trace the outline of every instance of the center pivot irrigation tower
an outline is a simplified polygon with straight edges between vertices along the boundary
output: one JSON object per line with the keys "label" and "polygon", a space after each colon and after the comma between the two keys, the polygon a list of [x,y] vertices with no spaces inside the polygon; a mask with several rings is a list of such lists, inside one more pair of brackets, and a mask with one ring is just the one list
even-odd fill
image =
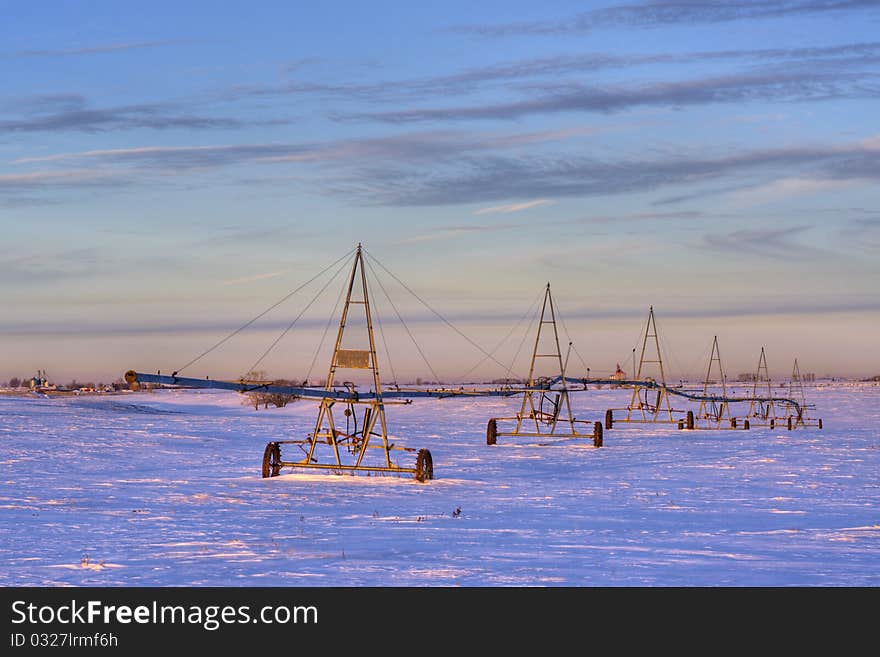
{"label": "center pivot irrigation tower", "polygon": [[[746,419],[752,426],[767,426],[774,429],[777,419],[772,390],[772,384],[768,370],[764,347],[762,347],[754,380],[751,398]],[[767,390],[766,397],[758,394],[758,389],[761,384],[766,384]]]}
{"label": "center pivot irrigation tower", "polygon": [[[487,427],[487,445],[496,445],[498,436],[515,437],[569,439],[592,439],[594,447],[601,447],[603,443],[603,429],[601,423],[575,419],[572,413],[566,379],[567,356],[564,361],[560,347],[556,319],[556,312],[549,283],[547,283],[527,380],[520,410],[514,417],[490,418]],[[549,359],[555,368],[554,377],[536,376],[536,365],[539,359]],[[516,423],[510,431],[498,431],[498,421]],[[578,432],[578,425],[590,426],[591,432]],[[552,333],[543,331],[545,326],[552,326]],[[558,387],[551,388],[552,382],[558,382]],[[542,343],[542,334],[545,338]]]}
{"label": "center pivot irrigation tower", "polygon": [[[722,365],[717,336],[714,336],[706,377],[703,386],[700,404],[695,417],[694,428],[718,429],[723,428],[722,423],[725,419],[731,427],[735,428],[735,420],[731,419],[726,384],[726,379]],[[716,363],[721,390],[721,394],[717,398],[710,393],[713,367]]]}
{"label": "center pivot irrigation tower", "polygon": [[789,396],[794,399],[788,402],[784,402],[786,420],[788,429],[800,427],[815,426],[820,429],[824,428],[822,418],[810,418],[807,411],[815,406],[807,404],[805,391],[802,377],[800,371],[797,358],[795,358],[792,371],[789,387]]}
{"label": "center pivot irrigation tower", "polygon": [[[389,442],[375,343],[367,282],[362,249],[359,243],[355,255],[325,388],[328,394],[320,402],[314,430],[305,440],[282,440],[268,443],[265,450],[262,469],[263,477],[277,476],[283,467],[340,471],[411,473],[419,482],[433,479],[433,466],[431,454],[427,449],[418,450],[415,467],[411,468],[401,467],[393,462],[391,456],[393,450],[415,452],[414,448],[399,447]],[[353,384],[345,384],[352,395],[344,402],[345,432],[335,414],[336,398],[331,395],[338,370],[370,370],[374,394],[362,401],[354,390]],[[347,324],[352,306],[359,306],[363,310],[368,340],[368,349],[345,348]],[[283,460],[282,445],[294,445],[302,451],[303,458],[296,460]],[[372,464],[367,458],[368,449],[378,449],[381,462]],[[364,407],[359,421],[358,406]]]}
{"label": "center pivot irrigation tower", "polygon": [[[656,326],[653,308],[651,305],[645,328],[638,367],[635,376],[630,403],[624,409],[607,409],[605,420],[605,429],[611,429],[615,423],[623,422],[636,423],[660,423],[683,424],[682,418],[678,418],[674,415],[686,412],[672,407],[667,386],[658,332]],[[659,374],[659,381],[645,374],[646,366],[655,366]],[[694,417],[692,411],[687,411],[687,429],[694,429]],[[615,418],[613,410],[626,411],[626,418]],[[649,348],[649,341],[654,353],[646,358],[646,352]],[[643,381],[652,384],[648,386],[640,385]]]}
{"label": "center pivot irrigation tower", "polygon": [[[301,440],[282,440],[270,442],[265,448],[262,465],[262,477],[276,477],[282,468],[327,470],[339,474],[348,472],[409,474],[419,481],[433,480],[433,463],[430,451],[397,446],[389,441],[385,413],[386,397],[400,398],[410,394],[399,391],[383,392],[380,380],[363,249],[358,243],[347,285],[345,299],[326,384],[322,389],[283,383],[249,381],[244,378],[234,381],[182,377],[177,370],[170,375],[142,373],[132,370],[125,372],[125,379],[133,388],[142,383],[233,390],[242,393],[259,392],[276,393],[320,401],[313,432]],[[341,385],[335,381],[340,370],[367,370],[370,374],[371,391],[358,392],[354,383],[345,381]],[[347,331],[350,322],[356,318],[356,307],[362,308],[366,331],[366,346],[362,335],[357,349],[350,345]],[[416,453],[414,467],[404,467],[391,460],[394,451]],[[255,321],[251,320],[182,368],[184,369]],[[282,449],[294,445],[302,458],[295,460],[283,458]],[[447,396],[446,391],[437,391],[423,396]],[[346,258],[347,254],[323,270],[328,271]],[[343,407],[344,421],[336,417],[338,407]],[[410,403],[402,400],[395,403]]]}

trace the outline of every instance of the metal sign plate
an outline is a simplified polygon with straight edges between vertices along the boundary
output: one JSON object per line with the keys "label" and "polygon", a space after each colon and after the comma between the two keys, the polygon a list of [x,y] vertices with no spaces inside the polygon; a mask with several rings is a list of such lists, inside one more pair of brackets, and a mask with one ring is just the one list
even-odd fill
{"label": "metal sign plate", "polygon": [[357,369],[370,369],[370,350],[339,349],[337,352],[337,359],[336,363],[338,367]]}

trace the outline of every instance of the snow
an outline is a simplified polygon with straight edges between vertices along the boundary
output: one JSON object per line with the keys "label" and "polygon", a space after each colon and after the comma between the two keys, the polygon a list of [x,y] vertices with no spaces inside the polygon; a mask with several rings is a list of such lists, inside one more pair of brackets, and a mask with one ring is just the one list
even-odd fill
{"label": "snow", "polygon": [[[840,385],[809,388],[807,393],[826,429],[685,431],[666,426],[618,426],[605,434],[605,447],[512,445],[516,439],[501,437],[496,447],[485,445],[486,420],[518,410],[517,400],[491,399],[424,400],[388,408],[389,428],[398,444],[432,450],[436,480],[422,485],[409,478],[293,473],[262,480],[259,469],[266,441],[303,436],[312,428],[316,404],[300,401],[285,408],[253,411],[235,393],[185,390],[74,398],[0,397],[0,585],[192,586],[626,585],[791,585],[880,586],[880,439],[880,385]],[[577,417],[602,421],[605,408],[625,405],[629,392],[606,389],[575,393],[572,398]]]}

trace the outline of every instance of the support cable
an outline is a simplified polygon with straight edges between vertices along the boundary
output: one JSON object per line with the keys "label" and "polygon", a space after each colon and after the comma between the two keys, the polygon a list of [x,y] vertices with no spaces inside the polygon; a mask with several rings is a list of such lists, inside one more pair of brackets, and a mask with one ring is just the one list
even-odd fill
{"label": "support cable", "polygon": [[[380,335],[387,360],[394,384],[397,385],[398,381],[391,357],[391,352],[388,347],[385,336],[383,326],[378,309],[378,298],[373,292],[371,282],[368,278],[367,284],[370,297],[373,301],[372,307],[375,318],[375,322],[378,326]],[[371,267],[369,268],[375,279],[375,273]]]}
{"label": "support cable", "polygon": [[541,315],[536,308],[531,320],[525,331],[518,347],[511,361],[511,365],[506,371],[510,372],[515,364],[529,335],[531,334],[532,327]]}
{"label": "support cable", "polygon": [[335,261],[326,267],[317,274],[262,312],[228,335],[175,371],[173,376],[187,368],[217,348],[283,303],[331,269],[339,263],[347,258],[356,250],[352,249]]}
{"label": "support cable", "polygon": [[249,369],[248,372],[254,372],[257,367],[266,357],[289,331],[294,327],[299,320],[317,300],[338,277],[346,267],[347,263],[343,262],[334,274],[313,297],[309,302],[278,336]]}
{"label": "support cable", "polygon": [[586,362],[577,349],[572,339],[562,316],[558,308],[555,308],[555,314],[562,326],[570,345],[571,345],[572,349],[584,368],[584,372],[590,369],[587,365]]}
{"label": "support cable", "polygon": [[437,383],[440,384],[440,378],[437,374],[425,355],[419,344],[416,340],[400,313],[388,294],[385,288],[370,262],[370,260],[376,260],[371,256],[366,262],[374,278],[378,283],[385,296],[414,345]]}
{"label": "support cable", "polygon": [[[537,296],[533,302],[507,334],[490,352],[493,355],[501,348],[514,333],[526,318],[532,315],[534,309],[540,301],[544,294],[543,289]],[[488,356],[485,356],[457,380],[463,381],[475,370],[488,360]],[[512,370],[512,365],[506,369],[506,373],[512,378],[516,378]]]}
{"label": "support cable", "polygon": [[504,368],[504,364],[499,361],[482,347],[465,334],[431,306],[389,270],[377,259],[370,254],[370,258],[399,284],[445,324],[451,328],[470,344],[494,362]]}
{"label": "support cable", "polygon": [[333,321],[336,316],[337,310],[346,292],[346,287],[344,284],[341,288],[335,304],[326,323],[318,346],[314,354],[305,378],[305,385],[308,386],[308,382],[311,377],[312,372],[325,340]]}

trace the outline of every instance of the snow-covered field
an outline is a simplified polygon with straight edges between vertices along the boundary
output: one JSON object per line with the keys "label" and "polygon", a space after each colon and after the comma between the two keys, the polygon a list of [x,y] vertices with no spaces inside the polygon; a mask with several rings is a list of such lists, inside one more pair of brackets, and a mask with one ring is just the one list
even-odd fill
{"label": "snow-covered field", "polygon": [[[262,480],[258,470],[268,440],[305,436],[314,420],[315,403],[298,402],[284,409],[252,410],[234,392],[170,391],[113,396],[54,399],[0,397],[0,585],[223,585],[865,585],[880,586],[880,386],[821,387],[807,391],[826,429],[682,432],[668,427],[616,428],[606,433],[604,449],[524,446],[485,446],[486,419],[518,409],[516,400],[429,400],[389,408],[389,427],[400,443],[432,450],[436,480],[422,485],[410,479],[297,474]],[[602,420],[605,408],[626,403],[627,391],[600,390],[572,395],[578,417]]]}

